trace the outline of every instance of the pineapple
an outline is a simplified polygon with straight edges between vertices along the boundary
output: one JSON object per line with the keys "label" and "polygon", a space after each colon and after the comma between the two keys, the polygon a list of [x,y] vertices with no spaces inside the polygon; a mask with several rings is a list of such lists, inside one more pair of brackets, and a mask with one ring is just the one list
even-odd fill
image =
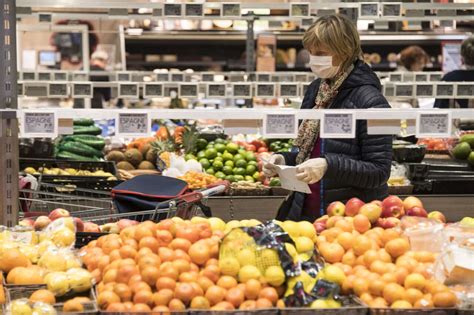
{"label": "pineapple", "polygon": [[185,152],[185,154],[190,154],[195,153],[197,145],[197,141],[199,137],[199,135],[195,126],[194,125],[192,126],[186,127],[184,133],[183,131],[182,140],[182,146]]}

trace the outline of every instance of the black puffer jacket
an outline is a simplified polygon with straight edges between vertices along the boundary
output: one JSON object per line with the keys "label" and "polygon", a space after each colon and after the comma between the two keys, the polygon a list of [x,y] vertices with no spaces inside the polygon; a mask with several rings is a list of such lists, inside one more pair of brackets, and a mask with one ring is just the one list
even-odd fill
{"label": "black puffer jacket", "polygon": [[[387,194],[387,180],[390,174],[392,151],[392,136],[367,135],[367,121],[358,119],[356,127],[356,139],[322,139],[321,150],[321,156],[327,160],[328,168],[326,173],[321,182],[322,190],[322,208],[318,216],[323,215],[328,204],[336,200],[345,201],[355,196],[366,202],[376,199],[384,198]],[[367,64],[361,61],[357,61],[353,70],[341,86],[338,94],[328,109],[349,109],[390,108],[389,104],[380,91],[381,87],[379,79]],[[289,196],[280,209],[277,218],[281,220],[287,219],[294,220],[314,220],[316,217],[308,218],[302,217],[302,209],[306,195],[302,193],[294,193]],[[310,109],[314,107],[316,95],[320,84],[320,80],[315,80],[309,86],[302,103],[301,109]],[[287,165],[295,165],[297,152],[283,153]]]}

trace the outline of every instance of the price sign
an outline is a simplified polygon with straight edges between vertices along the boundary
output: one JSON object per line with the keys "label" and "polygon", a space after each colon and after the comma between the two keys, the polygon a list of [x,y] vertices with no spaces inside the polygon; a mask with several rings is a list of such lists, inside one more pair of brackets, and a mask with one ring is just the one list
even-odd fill
{"label": "price sign", "polygon": [[449,97],[454,96],[454,88],[453,84],[448,84],[438,83],[436,86],[436,96],[439,97]]}
{"label": "price sign", "polygon": [[280,97],[297,97],[298,95],[298,84],[294,83],[295,84],[284,83],[280,83],[279,88],[279,93]]}
{"label": "price sign", "polygon": [[452,20],[441,20],[440,22],[440,26],[442,27],[449,28],[453,28],[454,26],[454,21]]}
{"label": "price sign", "polygon": [[310,10],[309,3],[291,3],[290,6],[290,16],[295,17],[305,17],[310,15]]}
{"label": "price sign", "polygon": [[131,74],[127,72],[121,72],[117,73],[117,81],[131,81]]}
{"label": "price sign", "polygon": [[54,111],[47,111],[37,112],[23,111],[23,122],[21,126],[22,137],[56,137],[58,132],[57,127],[56,115]]}
{"label": "price sign", "polygon": [[379,4],[377,3],[360,3],[359,17],[362,18],[377,17],[379,14]]}
{"label": "price sign", "polygon": [[401,82],[402,80],[402,74],[390,74],[389,77],[391,82]]}
{"label": "price sign", "polygon": [[226,17],[240,17],[241,15],[241,8],[240,3],[223,3],[222,5],[221,16]]}
{"label": "price sign", "polygon": [[294,138],[297,136],[298,122],[295,114],[268,114],[264,116],[264,129],[263,135],[267,138]]}
{"label": "price sign", "polygon": [[416,87],[416,96],[427,97],[433,97],[434,95],[434,86],[431,84],[417,84]]}
{"label": "price sign", "polygon": [[220,84],[214,83],[212,84],[208,84],[207,87],[206,95],[211,98],[225,98],[226,96],[226,91],[227,87],[226,84]]}
{"label": "price sign", "polygon": [[295,74],[295,81],[298,82],[307,82],[309,81],[308,78],[307,74]]}
{"label": "price sign", "polygon": [[52,83],[48,84],[48,96],[51,97],[67,97],[68,95],[68,85],[65,83]]}
{"label": "price sign", "polygon": [[31,81],[35,80],[35,72],[23,72],[23,80],[27,81],[31,80]]}
{"label": "price sign", "polygon": [[201,76],[201,80],[204,82],[214,82],[214,74],[212,73],[202,73]]}
{"label": "price sign", "polygon": [[42,22],[51,23],[52,19],[52,15],[50,14],[39,14],[39,19],[38,17],[39,22]]}
{"label": "price sign", "polygon": [[395,87],[395,95],[398,97],[412,97],[413,95],[413,85],[405,85],[397,84]]}
{"label": "price sign", "polygon": [[271,80],[271,75],[269,74],[258,74],[257,77],[257,81],[262,82],[270,82]]}
{"label": "price sign", "polygon": [[471,84],[463,84],[459,83],[458,85],[457,83],[457,89],[456,96],[460,98],[463,97],[470,97],[474,96],[474,84],[470,83]]}
{"label": "price sign", "polygon": [[165,3],[164,6],[164,15],[167,16],[173,16],[180,17],[182,14],[182,5],[180,4],[169,3]]}
{"label": "price sign", "polygon": [[256,87],[256,96],[259,97],[275,97],[275,84],[257,84]]}
{"label": "price sign", "polygon": [[169,73],[158,73],[156,77],[157,77],[157,81],[162,82],[168,82],[169,80]]}
{"label": "price sign", "polygon": [[251,90],[252,85],[249,83],[240,83],[238,84],[233,84],[233,95],[234,97],[247,98],[251,98],[252,96],[252,88]]}
{"label": "price sign", "polygon": [[391,97],[395,96],[395,88],[393,84],[385,84],[384,87],[384,96],[387,97]]}
{"label": "price sign", "polygon": [[25,83],[24,86],[24,90],[25,96],[40,97],[46,97],[47,95],[47,84],[45,83]]}
{"label": "price sign", "polygon": [[416,129],[416,135],[418,138],[437,137],[451,137],[451,129],[452,125],[451,114],[450,112],[417,112]]}
{"label": "price sign", "polygon": [[431,74],[430,77],[430,81],[439,81],[441,80],[443,75],[441,74]]}
{"label": "price sign", "polygon": [[[229,77],[229,81],[232,82],[241,82],[246,81],[246,80],[244,75],[242,74],[231,74]],[[247,81],[251,81],[252,80],[247,80]]]}
{"label": "price sign", "polygon": [[163,14],[163,10],[160,8],[155,8],[154,10],[153,8],[152,15],[156,17],[164,15]]}
{"label": "price sign", "polygon": [[118,86],[118,97],[121,98],[138,98],[139,94],[139,89],[138,84],[133,84],[129,83],[125,84],[121,83]]}
{"label": "price sign", "polygon": [[185,6],[185,15],[188,16],[203,16],[204,14],[203,10],[203,6],[202,4],[194,3],[186,3]]}
{"label": "price sign", "polygon": [[38,73],[38,80],[41,81],[50,81],[51,79],[51,73],[49,72],[42,72]]}
{"label": "price sign", "polygon": [[144,88],[143,97],[147,98],[148,97],[162,97],[163,95],[163,86],[162,84],[150,83],[146,83],[148,84],[144,84]]}
{"label": "price sign", "polygon": [[73,86],[72,98],[92,98],[93,91],[92,86],[92,84],[88,83],[74,83]]}
{"label": "price sign", "polygon": [[388,4],[383,4],[383,8],[382,13],[383,11],[383,16],[400,16],[401,14],[401,4],[395,4],[392,3]]}
{"label": "price sign", "polygon": [[330,15],[336,14],[336,10],[334,9],[318,9],[317,12],[317,16],[320,17]]}
{"label": "price sign", "polygon": [[147,113],[131,113],[123,112],[118,114],[118,137],[127,137],[144,136],[150,134],[150,123],[149,118]]}
{"label": "price sign", "polygon": [[198,88],[197,84],[180,84],[179,87],[178,93],[180,97],[197,97],[198,95]]}
{"label": "price sign", "polygon": [[405,11],[407,12],[405,13],[406,17],[424,17],[425,15],[425,14],[424,10],[414,10],[410,9]]}
{"label": "price sign", "polygon": [[416,74],[415,77],[415,81],[418,82],[424,82],[428,81],[428,75],[426,74]]}
{"label": "price sign", "polygon": [[331,111],[332,112],[324,112],[323,117],[321,121],[320,132],[320,138],[355,138],[355,130],[356,122],[354,113],[335,112]]}
{"label": "price sign", "polygon": [[314,19],[312,18],[305,18],[301,19],[301,27],[305,28],[309,27],[314,23]]}
{"label": "price sign", "polygon": [[174,82],[182,82],[186,81],[184,79],[184,75],[181,73],[172,73],[171,76],[171,81]]}
{"label": "price sign", "polygon": [[67,73],[65,72],[55,72],[53,76],[55,81],[67,81]]}
{"label": "price sign", "polygon": [[456,14],[456,10],[448,9],[440,9],[438,10],[437,11],[437,16],[442,17],[454,17],[458,14]]}
{"label": "price sign", "polygon": [[87,73],[83,72],[74,72],[70,75],[72,75],[72,81],[88,81],[89,79],[89,77]]}

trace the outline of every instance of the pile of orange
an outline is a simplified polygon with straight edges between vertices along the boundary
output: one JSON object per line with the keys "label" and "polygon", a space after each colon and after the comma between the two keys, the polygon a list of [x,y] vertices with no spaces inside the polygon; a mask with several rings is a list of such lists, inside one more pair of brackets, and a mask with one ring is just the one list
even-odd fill
{"label": "pile of orange", "polygon": [[218,258],[220,241],[224,234],[219,231],[212,232],[209,223],[197,220],[187,221],[177,218],[162,220],[157,224],[150,221],[126,228],[118,235],[105,235],[81,249],[85,266],[94,276],[97,282],[98,300],[99,307],[103,310],[119,312],[180,311],[187,309],[204,309],[223,310],[269,308],[283,303],[278,299],[283,292],[282,288],[275,288],[268,285],[261,279],[251,279],[244,283],[239,283],[236,277],[221,274]]}
{"label": "pile of orange", "polygon": [[395,229],[383,229],[379,227],[371,228],[368,218],[360,214],[353,217],[332,216],[327,220],[327,228],[316,237],[316,244],[319,251],[326,261],[338,267],[344,271],[346,277],[342,284],[342,292],[347,294],[354,293],[365,303],[371,307],[376,308],[390,307],[395,308],[416,308],[455,307],[457,300],[456,295],[446,286],[433,279],[429,271],[436,257],[434,253],[423,251],[418,252],[410,251],[410,242]]}

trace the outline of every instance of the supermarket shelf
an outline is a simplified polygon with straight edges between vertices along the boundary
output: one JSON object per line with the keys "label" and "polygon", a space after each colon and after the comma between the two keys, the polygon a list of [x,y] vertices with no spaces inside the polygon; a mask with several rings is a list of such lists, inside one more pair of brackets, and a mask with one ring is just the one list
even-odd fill
{"label": "supermarket shelf", "polygon": [[226,66],[228,63],[225,61],[177,61],[169,62],[161,61],[155,62],[143,61],[127,60],[127,66],[131,67],[142,66],[146,66],[160,68],[172,68],[195,67],[201,67],[222,66]]}

